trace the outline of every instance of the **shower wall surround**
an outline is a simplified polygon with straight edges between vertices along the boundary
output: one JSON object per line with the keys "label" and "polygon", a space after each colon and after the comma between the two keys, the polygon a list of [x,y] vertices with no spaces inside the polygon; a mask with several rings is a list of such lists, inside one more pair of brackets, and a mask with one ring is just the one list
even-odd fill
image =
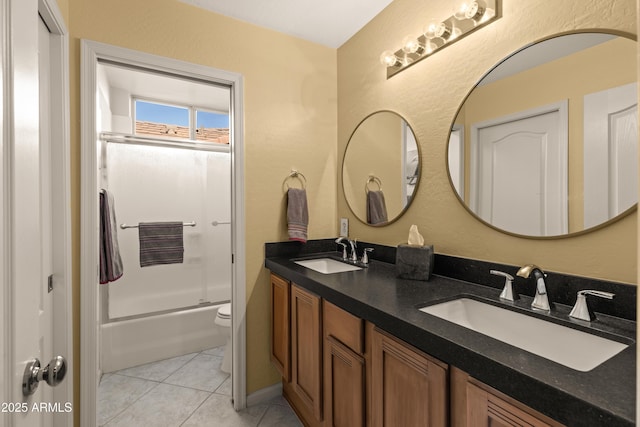
{"label": "shower wall surround", "polygon": [[[108,310],[110,319],[193,306],[203,303],[215,303],[230,300],[231,279],[230,204],[230,166],[229,153],[208,152],[171,148],[141,146],[128,144],[108,143],[106,151],[106,165],[108,186],[116,200],[118,224],[127,223],[176,221],[197,223],[195,227],[184,227],[184,263],[177,264],[140,267],[138,233],[138,228],[118,229],[118,236],[125,273],[121,279],[109,285],[109,299]],[[227,223],[213,226],[214,221]]]}

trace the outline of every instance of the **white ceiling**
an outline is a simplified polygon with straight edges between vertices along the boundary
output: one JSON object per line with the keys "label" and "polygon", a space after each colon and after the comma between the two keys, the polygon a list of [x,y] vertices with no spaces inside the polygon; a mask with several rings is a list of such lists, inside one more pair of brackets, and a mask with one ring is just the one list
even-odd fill
{"label": "white ceiling", "polygon": [[393,0],[322,0],[318,1],[300,0],[179,0],[179,1],[243,21],[274,30],[333,48],[338,48],[388,5]]}

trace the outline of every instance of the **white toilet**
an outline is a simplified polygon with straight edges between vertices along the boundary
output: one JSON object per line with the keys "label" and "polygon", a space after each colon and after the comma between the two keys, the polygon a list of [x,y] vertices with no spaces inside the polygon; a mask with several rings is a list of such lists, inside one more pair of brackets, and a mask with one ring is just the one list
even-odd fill
{"label": "white toilet", "polygon": [[220,306],[218,309],[215,321],[215,323],[223,329],[223,333],[225,334],[227,339],[224,350],[224,355],[223,360],[221,366],[221,370],[226,373],[230,373],[231,371],[231,332],[231,304],[227,303]]}

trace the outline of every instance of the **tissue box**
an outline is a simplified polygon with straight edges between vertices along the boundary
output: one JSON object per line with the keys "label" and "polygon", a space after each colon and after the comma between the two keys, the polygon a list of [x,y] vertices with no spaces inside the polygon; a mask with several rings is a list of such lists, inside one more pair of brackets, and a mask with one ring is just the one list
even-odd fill
{"label": "tissue box", "polygon": [[428,281],[433,270],[434,260],[434,250],[433,245],[423,246],[414,246],[402,244],[397,246],[396,257],[396,266],[397,276],[403,279],[407,279]]}

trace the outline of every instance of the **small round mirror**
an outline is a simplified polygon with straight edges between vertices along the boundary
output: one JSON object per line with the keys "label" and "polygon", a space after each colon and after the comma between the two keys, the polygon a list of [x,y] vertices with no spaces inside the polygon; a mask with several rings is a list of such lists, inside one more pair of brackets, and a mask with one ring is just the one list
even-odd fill
{"label": "small round mirror", "polygon": [[391,111],[378,111],[368,116],[356,127],[349,140],[345,153],[342,170],[342,184],[346,200],[350,209],[358,219],[366,224],[374,226],[383,226],[397,220],[408,208],[415,194],[420,178],[420,153],[413,130],[401,116]]}

